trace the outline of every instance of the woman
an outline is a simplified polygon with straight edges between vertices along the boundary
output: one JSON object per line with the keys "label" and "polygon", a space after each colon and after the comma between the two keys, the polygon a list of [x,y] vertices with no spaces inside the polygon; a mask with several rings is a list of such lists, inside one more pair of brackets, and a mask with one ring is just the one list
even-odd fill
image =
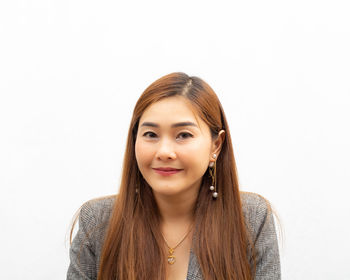
{"label": "woman", "polygon": [[68,270],[67,279],[120,279],[124,280],[139,279],[204,279],[208,280],[253,279],[280,279],[280,268],[278,247],[273,218],[268,202],[259,195],[239,192],[235,162],[229,129],[222,107],[216,95],[209,85],[197,77],[190,77],[183,73],[172,73],[157,80],[146,89],[136,103],[129,130],[123,168],[120,190],[118,195],[89,201],[82,206],[79,218],[79,229],[71,245],[70,254],[71,263]]}

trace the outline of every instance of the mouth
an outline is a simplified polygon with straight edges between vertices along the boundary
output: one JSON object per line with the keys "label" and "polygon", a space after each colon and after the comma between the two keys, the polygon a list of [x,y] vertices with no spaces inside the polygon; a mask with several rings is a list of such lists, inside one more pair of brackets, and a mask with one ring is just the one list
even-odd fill
{"label": "mouth", "polygon": [[168,167],[164,167],[160,168],[152,168],[155,172],[159,174],[164,176],[168,176],[171,175],[176,174],[183,170],[184,169],[179,169]]}

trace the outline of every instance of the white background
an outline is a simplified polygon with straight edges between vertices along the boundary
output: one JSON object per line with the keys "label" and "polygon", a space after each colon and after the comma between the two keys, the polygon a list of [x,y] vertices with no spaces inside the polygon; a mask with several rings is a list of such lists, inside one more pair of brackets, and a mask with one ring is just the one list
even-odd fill
{"label": "white background", "polygon": [[317,1],[305,0],[283,1],[179,1],[52,1],[3,0],[0,5],[0,195],[1,279],[64,279],[69,262],[66,234],[74,213],[85,200],[117,192],[127,131],[133,107],[140,94],[151,82],[168,73],[178,71],[201,77],[213,87],[223,104],[230,126],[242,189],[262,194],[270,200],[279,216],[284,234],[281,255],[283,279],[350,279],[349,261],[350,211],[349,201],[350,115],[350,3],[346,1]]}

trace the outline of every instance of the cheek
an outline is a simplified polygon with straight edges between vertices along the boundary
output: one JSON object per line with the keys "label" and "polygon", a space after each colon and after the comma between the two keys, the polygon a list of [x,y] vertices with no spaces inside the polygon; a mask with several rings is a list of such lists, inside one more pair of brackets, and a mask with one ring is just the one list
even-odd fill
{"label": "cheek", "polygon": [[139,169],[142,169],[143,166],[149,164],[152,160],[152,152],[146,144],[141,141],[137,141],[136,139],[135,148],[135,155]]}
{"label": "cheek", "polygon": [[137,163],[140,168],[140,165],[142,162],[143,161],[142,156],[142,144],[140,144],[140,142],[136,140],[135,147],[135,155],[137,162]]}
{"label": "cheek", "polygon": [[206,141],[202,141],[204,142],[197,142],[192,144],[194,145],[190,145],[185,148],[181,151],[181,156],[180,156],[184,163],[185,164],[194,169],[198,172],[203,172],[204,173],[208,166],[209,162],[210,149],[210,145],[211,144]]}

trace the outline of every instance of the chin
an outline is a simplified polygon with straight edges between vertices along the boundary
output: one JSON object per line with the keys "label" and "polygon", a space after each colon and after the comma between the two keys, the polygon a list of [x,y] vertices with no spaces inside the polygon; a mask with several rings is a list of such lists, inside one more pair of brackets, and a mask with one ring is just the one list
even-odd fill
{"label": "chin", "polygon": [[167,185],[169,186],[159,186],[154,188],[152,187],[151,186],[153,193],[161,195],[170,196],[179,194],[185,190],[182,189],[177,187],[171,186]]}

